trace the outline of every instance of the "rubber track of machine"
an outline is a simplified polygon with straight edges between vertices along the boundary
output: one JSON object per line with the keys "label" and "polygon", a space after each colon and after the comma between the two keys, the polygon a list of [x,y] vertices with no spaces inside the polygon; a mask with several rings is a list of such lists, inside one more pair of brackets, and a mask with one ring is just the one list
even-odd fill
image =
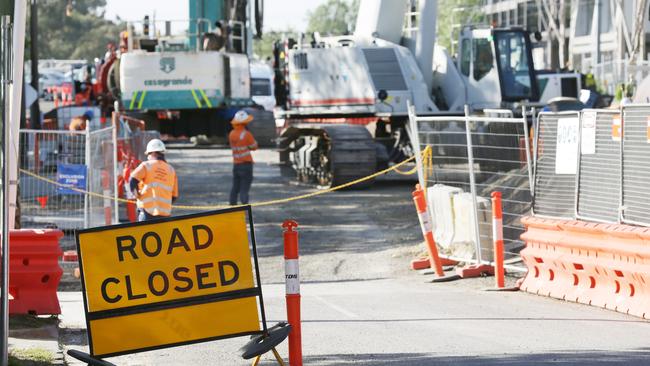
{"label": "rubber track of machine", "polygon": [[[346,125],[338,125],[334,126],[322,126],[331,141],[331,148],[329,157],[333,172],[332,186],[336,186],[342,184],[373,174],[376,170],[376,150],[374,141],[370,133],[364,126]],[[372,185],[372,179],[354,186],[354,188],[360,188]]]}

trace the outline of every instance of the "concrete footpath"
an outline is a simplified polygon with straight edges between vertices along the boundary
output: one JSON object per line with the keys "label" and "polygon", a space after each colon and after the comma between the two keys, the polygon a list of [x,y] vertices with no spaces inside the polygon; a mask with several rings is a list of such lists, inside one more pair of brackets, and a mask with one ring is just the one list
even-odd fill
{"label": "concrete footpath", "polygon": [[[650,332],[650,323],[636,318],[592,307],[564,302],[519,292],[488,292],[481,290],[494,279],[473,280],[439,284],[423,283],[424,278],[414,274],[408,278],[302,283],[303,353],[305,365],[536,365],[560,363],[564,365],[637,365],[647,363],[650,358],[647,336]],[[237,338],[113,358],[108,360],[119,365],[248,365],[236,352],[248,338]],[[62,341],[66,348],[87,349],[82,298],[80,292],[59,293],[63,312],[61,319]],[[270,284],[263,287],[269,326],[286,318],[283,284]],[[278,350],[286,358],[286,342]],[[273,365],[271,357],[267,356],[262,364]],[[69,365],[79,364],[68,359]],[[204,321],[211,321],[207,313]]]}
{"label": "concrete footpath", "polygon": [[54,318],[40,317],[36,318],[29,316],[11,316],[8,343],[10,356],[10,360],[9,364],[18,366],[23,365],[35,366],[48,365],[64,365],[63,349],[59,342],[60,330],[58,326],[58,320]]}

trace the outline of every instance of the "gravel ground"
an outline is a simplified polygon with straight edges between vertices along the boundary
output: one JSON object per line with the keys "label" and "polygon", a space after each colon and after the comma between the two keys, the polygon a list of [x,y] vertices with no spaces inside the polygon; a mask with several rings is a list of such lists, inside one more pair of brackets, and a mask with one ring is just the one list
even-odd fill
{"label": "gravel ground", "polygon": [[[278,205],[254,207],[253,214],[262,283],[283,283],[284,265],[281,223],[288,218],[299,222],[301,265],[301,280],[305,282],[389,278],[406,276],[410,273],[408,268],[410,260],[424,253],[419,224],[410,194],[416,179],[397,175],[387,175],[376,180],[371,189],[350,189]],[[177,205],[227,205],[231,183],[231,151],[227,148],[177,148],[168,150],[167,159],[175,168],[179,177],[180,196]],[[260,149],[254,153],[255,164],[253,185],[251,191],[251,204],[295,196],[316,191],[317,187],[296,183],[292,178],[292,174],[278,164],[278,153],[271,149]],[[80,282],[73,275],[77,263],[63,263],[64,272],[59,291],[80,291]],[[70,232],[61,243],[64,250],[75,249],[74,235]],[[177,210],[174,215],[190,214],[197,210]]]}

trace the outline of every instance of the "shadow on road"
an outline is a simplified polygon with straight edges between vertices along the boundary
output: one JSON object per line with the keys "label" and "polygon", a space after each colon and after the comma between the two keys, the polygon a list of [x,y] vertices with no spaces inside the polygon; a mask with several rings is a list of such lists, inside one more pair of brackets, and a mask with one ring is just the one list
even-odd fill
{"label": "shadow on road", "polygon": [[406,353],[339,355],[317,356],[305,357],[304,364],[332,365],[371,365],[376,366],[389,365],[393,366],[420,365],[461,365],[465,366],[520,365],[560,365],[564,366],[577,365],[640,365],[647,364],[650,356],[650,351],[644,349],[619,352],[610,352],[592,351],[576,353],[553,352],[538,354],[504,355],[485,356],[481,357],[465,356],[456,357],[438,356],[434,354]]}
{"label": "shadow on road", "polygon": [[593,323],[615,323],[626,324],[630,323],[643,324],[647,324],[647,321],[643,320],[602,319],[598,318],[593,319],[587,318],[547,318],[525,317],[442,317],[438,318],[413,318],[391,319],[325,319],[321,320],[315,319],[307,320],[303,319],[301,323],[386,323],[415,322],[419,323],[426,322],[466,321],[473,322],[483,321],[488,322],[507,322],[511,321],[518,322],[544,322],[548,321],[555,322],[559,321]]}

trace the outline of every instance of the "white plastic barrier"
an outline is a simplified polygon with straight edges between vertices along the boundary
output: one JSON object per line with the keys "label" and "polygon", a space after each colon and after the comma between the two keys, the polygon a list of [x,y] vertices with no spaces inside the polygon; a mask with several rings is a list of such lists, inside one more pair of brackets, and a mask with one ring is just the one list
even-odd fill
{"label": "white plastic barrier", "polygon": [[454,240],[455,234],[454,230],[453,199],[454,195],[462,193],[462,189],[441,184],[437,184],[428,188],[427,194],[429,205],[429,210],[432,214],[435,241],[442,249],[449,249]]}
{"label": "white plastic barrier", "polygon": [[[475,249],[475,238],[480,237],[481,256],[484,260],[493,261],[492,241],[490,239],[492,234],[489,225],[492,221],[491,212],[491,202],[483,197],[477,197],[478,215],[478,225],[475,224],[473,219],[474,215],[473,199],[471,193],[461,193],[454,196],[453,201],[454,230],[455,234],[453,245],[454,251],[453,256],[462,258],[467,257],[476,258]],[[477,225],[481,231],[479,236],[476,235],[476,229]]]}

